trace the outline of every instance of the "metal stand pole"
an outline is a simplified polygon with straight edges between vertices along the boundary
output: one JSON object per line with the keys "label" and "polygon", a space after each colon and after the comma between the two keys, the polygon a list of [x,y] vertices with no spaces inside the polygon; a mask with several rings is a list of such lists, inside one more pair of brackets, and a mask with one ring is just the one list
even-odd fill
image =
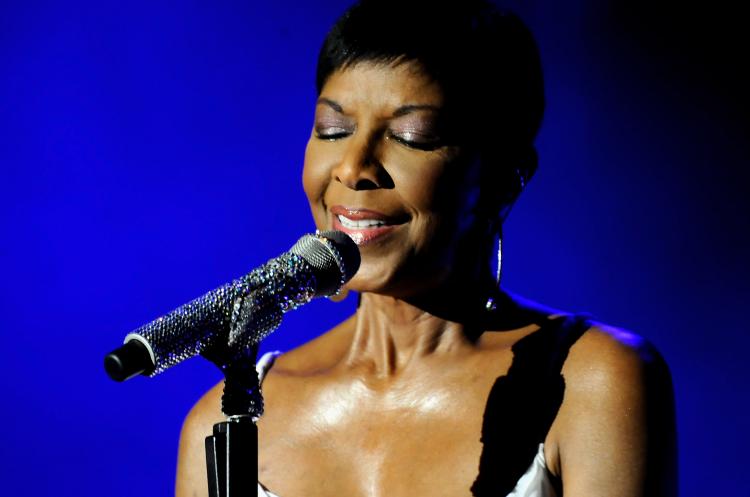
{"label": "metal stand pole", "polygon": [[255,352],[235,356],[230,360],[219,360],[215,354],[211,359],[225,374],[222,410],[228,419],[213,426],[213,434],[205,438],[207,472],[210,497],[248,497],[257,493],[258,471],[258,434],[254,419],[262,413],[262,398],[259,391],[259,383],[255,365]]}
{"label": "metal stand pole", "polygon": [[215,424],[213,428],[213,435],[206,437],[205,442],[209,491],[209,497],[248,497],[256,494],[258,461],[257,454],[257,426],[248,416],[236,419]]}

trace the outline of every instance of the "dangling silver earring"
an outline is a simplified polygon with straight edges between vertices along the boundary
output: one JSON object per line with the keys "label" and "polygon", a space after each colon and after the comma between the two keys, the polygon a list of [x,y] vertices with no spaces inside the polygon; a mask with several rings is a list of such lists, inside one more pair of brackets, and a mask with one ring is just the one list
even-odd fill
{"label": "dangling silver earring", "polygon": [[[498,244],[497,259],[496,282],[496,287],[499,291],[502,272],[502,229],[499,230]],[[497,304],[493,295],[489,295],[491,296],[488,298],[485,306],[487,311],[495,311],[497,308]]]}
{"label": "dangling silver earring", "polygon": [[499,290],[502,273],[502,236],[500,236],[498,240],[497,264],[496,277],[496,285]]}
{"label": "dangling silver earring", "polygon": [[[507,204],[500,212],[499,221],[490,221],[490,230],[494,226],[500,225],[497,230],[498,238],[497,265],[496,276],[496,290],[499,292],[502,273],[502,241],[503,237],[502,224],[514,203],[515,199],[511,203]],[[515,196],[516,197],[523,191],[528,180],[526,173],[519,168],[515,170],[518,181],[518,191]],[[497,303],[491,294],[486,303],[486,311],[495,311],[497,308]]]}

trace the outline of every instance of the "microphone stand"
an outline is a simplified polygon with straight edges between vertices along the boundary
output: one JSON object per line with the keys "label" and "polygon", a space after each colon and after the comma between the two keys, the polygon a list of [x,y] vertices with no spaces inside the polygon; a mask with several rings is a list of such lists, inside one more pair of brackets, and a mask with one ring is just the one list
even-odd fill
{"label": "microphone stand", "polygon": [[262,413],[262,401],[258,393],[259,382],[255,366],[255,354],[248,353],[218,365],[225,375],[221,409],[228,419],[213,426],[213,434],[205,438],[207,472],[210,497],[246,497],[257,494],[258,469],[258,436],[257,427],[254,421],[254,414]]}
{"label": "microphone stand", "polygon": [[[238,350],[225,341],[219,340],[210,347],[202,355],[219,367],[224,375],[224,388],[222,398],[222,411],[228,420],[213,425],[213,434],[205,437],[205,444],[209,497],[246,497],[257,494],[258,474],[258,434],[255,422],[263,413],[263,403],[256,366],[257,345]],[[240,311],[248,309],[245,305],[248,301],[252,302],[254,291],[249,296],[239,298],[235,303],[230,326],[233,330],[246,328],[250,322],[251,315]]]}

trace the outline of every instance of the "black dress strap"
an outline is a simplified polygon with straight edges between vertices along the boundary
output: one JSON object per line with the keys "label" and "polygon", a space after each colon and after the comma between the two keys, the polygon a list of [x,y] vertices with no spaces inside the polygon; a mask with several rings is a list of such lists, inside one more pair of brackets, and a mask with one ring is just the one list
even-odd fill
{"label": "black dress strap", "polygon": [[524,337],[512,347],[513,361],[506,375],[497,379],[489,395],[484,415],[481,440],[483,446],[479,464],[479,473],[471,489],[475,497],[504,496],[513,490],[517,482],[526,471],[537,453],[539,444],[543,442],[554,420],[562,402],[565,386],[561,371],[571,347],[590,326],[589,315],[580,314],[562,316],[545,322],[539,330]]}

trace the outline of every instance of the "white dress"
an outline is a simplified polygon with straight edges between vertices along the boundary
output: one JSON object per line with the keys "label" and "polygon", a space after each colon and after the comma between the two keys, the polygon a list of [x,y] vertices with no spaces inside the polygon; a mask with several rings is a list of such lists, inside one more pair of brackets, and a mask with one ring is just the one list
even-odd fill
{"label": "white dress", "polygon": [[[505,497],[558,497],[550,480],[550,474],[547,468],[544,453],[544,444],[540,443],[537,453],[526,472],[518,481],[513,491]],[[268,352],[261,357],[257,364],[257,368],[259,379],[262,382],[265,375],[272,365],[279,352]],[[258,497],[280,497],[266,489],[259,481],[258,486]]]}

